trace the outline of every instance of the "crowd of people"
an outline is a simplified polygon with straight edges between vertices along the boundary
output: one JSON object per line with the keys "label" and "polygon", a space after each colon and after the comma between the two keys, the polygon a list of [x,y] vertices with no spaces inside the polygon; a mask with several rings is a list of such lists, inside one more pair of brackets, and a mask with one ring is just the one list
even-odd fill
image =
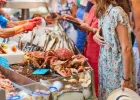
{"label": "crowd of people", "polygon": [[[56,16],[51,18],[47,16],[43,17],[46,22],[45,24],[52,24],[57,20],[61,25],[66,33],[74,42],[79,51],[88,58],[88,61],[94,71],[95,86],[96,94],[99,100],[106,100],[110,93],[116,89],[121,87],[122,89],[129,88],[137,92],[140,87],[140,68],[139,64],[140,42],[140,10],[139,6],[140,2],[139,0],[132,0],[134,1],[128,0],[57,0],[57,12],[54,12]],[[34,27],[42,22],[41,16],[35,16],[29,20],[20,21],[16,22],[10,21],[9,16],[5,14],[1,9],[0,11],[1,15],[0,16],[0,27],[1,25],[0,33],[0,37],[7,38],[16,35],[25,31],[33,30]],[[7,0],[0,0],[0,10],[6,1]],[[3,38],[2,41],[6,41]]]}
{"label": "crowd of people", "polygon": [[[58,7],[59,8],[61,3],[61,7],[64,7],[64,5],[71,4],[71,9],[66,9],[70,11],[68,12],[70,13],[64,12],[67,11],[63,9],[64,13],[63,14],[63,18],[67,20],[72,20],[78,23],[80,23],[80,25],[73,24],[73,25],[77,31],[77,36],[76,41],[75,43],[80,52],[84,54],[88,59],[89,64],[91,65],[94,70],[96,94],[99,100],[106,100],[110,93],[116,89],[120,87],[124,90],[124,88],[129,88],[135,91],[139,89],[140,80],[139,59],[139,54],[138,50],[139,44],[139,15],[138,0],[134,1],[124,0],[118,1],[120,0],[59,0],[60,3]],[[75,4],[77,7],[77,16],[75,16],[75,12],[73,15],[73,9],[76,9]],[[71,33],[75,38],[74,34],[75,33]],[[67,31],[65,31],[68,35]],[[136,39],[135,41],[135,37],[136,35]],[[73,37],[69,37],[72,38],[73,40]],[[138,46],[137,44],[138,41]]]}

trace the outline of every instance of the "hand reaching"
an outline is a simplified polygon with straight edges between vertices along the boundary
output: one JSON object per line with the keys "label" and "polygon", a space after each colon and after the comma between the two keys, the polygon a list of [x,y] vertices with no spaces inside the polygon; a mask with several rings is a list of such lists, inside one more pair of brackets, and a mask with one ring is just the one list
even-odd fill
{"label": "hand reaching", "polygon": [[24,31],[29,32],[27,31],[32,31],[33,29],[37,24],[34,22],[28,22],[30,23],[23,24],[23,27]]}
{"label": "hand reaching", "polygon": [[34,18],[29,20],[29,22],[32,22],[38,24],[36,25],[40,25],[42,21],[41,19],[43,18],[39,17],[36,17]]}
{"label": "hand reaching", "polygon": [[68,19],[72,20],[76,19],[72,16],[67,14],[63,14],[61,17],[64,19]]}

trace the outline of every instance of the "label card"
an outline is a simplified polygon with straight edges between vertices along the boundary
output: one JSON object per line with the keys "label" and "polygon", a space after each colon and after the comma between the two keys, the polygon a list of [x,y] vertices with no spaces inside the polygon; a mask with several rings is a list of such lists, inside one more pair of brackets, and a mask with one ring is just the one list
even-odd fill
{"label": "label card", "polygon": [[26,43],[22,50],[22,51],[27,52],[40,51],[42,49],[38,46],[30,43]]}
{"label": "label card", "polygon": [[0,57],[0,66],[7,68],[10,68],[10,65],[8,64],[8,60],[2,57]]}
{"label": "label card", "polygon": [[49,73],[49,69],[37,69],[31,74],[39,75],[43,75],[47,73],[48,71]]}

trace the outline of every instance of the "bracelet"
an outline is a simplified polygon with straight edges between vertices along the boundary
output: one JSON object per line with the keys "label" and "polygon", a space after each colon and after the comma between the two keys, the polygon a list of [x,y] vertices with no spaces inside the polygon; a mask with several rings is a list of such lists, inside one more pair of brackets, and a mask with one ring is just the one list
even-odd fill
{"label": "bracelet", "polygon": [[130,77],[129,79],[125,79],[123,76],[123,80],[126,81],[130,81]]}

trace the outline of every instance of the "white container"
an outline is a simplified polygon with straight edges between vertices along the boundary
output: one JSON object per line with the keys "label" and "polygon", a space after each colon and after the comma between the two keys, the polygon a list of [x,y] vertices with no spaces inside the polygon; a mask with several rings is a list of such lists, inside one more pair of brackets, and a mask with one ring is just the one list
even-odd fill
{"label": "white container", "polygon": [[59,81],[55,81],[53,84],[53,87],[56,87],[58,91],[62,89],[63,88],[63,84]]}
{"label": "white container", "polygon": [[23,91],[21,91],[17,94],[19,95],[21,99],[19,100],[30,100],[30,95]]}
{"label": "white container", "polygon": [[52,95],[53,99],[53,100],[57,100],[56,99],[58,95],[58,92],[56,87],[49,87],[49,89]]}
{"label": "white container", "polygon": [[49,94],[43,94],[43,99],[41,100],[49,100],[50,96]]}
{"label": "white container", "polygon": [[42,94],[38,92],[33,92],[32,95],[32,100],[42,100],[43,98]]}
{"label": "white container", "polygon": [[84,88],[82,92],[83,92],[84,97],[87,99],[92,96],[92,92],[90,88]]}

